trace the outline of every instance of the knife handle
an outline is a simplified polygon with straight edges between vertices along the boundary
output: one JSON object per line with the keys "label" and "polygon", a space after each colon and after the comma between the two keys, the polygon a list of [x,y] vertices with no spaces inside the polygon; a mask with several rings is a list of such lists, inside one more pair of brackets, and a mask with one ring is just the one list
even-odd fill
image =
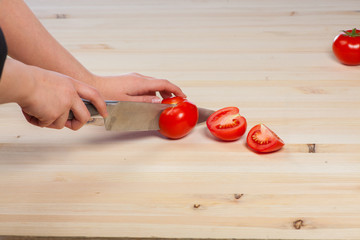
{"label": "knife handle", "polygon": [[[99,113],[95,107],[90,101],[86,100],[83,99],[83,101],[91,116],[99,115]],[[72,111],[70,110],[68,118],[68,120],[70,120],[74,119],[74,115]]]}

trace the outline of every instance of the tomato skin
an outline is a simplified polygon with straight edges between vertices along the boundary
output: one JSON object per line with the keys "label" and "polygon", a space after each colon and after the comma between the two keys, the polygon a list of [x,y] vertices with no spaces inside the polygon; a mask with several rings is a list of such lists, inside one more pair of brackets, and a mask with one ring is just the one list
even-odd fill
{"label": "tomato skin", "polygon": [[163,99],[161,103],[164,104],[177,104],[184,101],[186,101],[188,100],[177,96],[173,97],[171,97],[169,98]]}
{"label": "tomato skin", "polygon": [[236,107],[226,107],[215,112],[207,119],[206,123],[209,130],[214,136],[222,140],[227,141],[234,141],[240,138],[245,132],[247,127],[247,123],[245,118],[239,114],[239,109]]}
{"label": "tomato skin", "polygon": [[259,124],[255,126],[249,131],[247,138],[247,143],[250,148],[257,152],[264,153],[268,153],[280,150],[284,145],[285,144],[274,132],[264,125],[263,124]]}
{"label": "tomato skin", "polygon": [[165,109],[161,114],[159,120],[159,125],[160,129],[159,132],[163,135],[171,139],[177,139],[181,138],[185,136],[196,126],[198,119],[199,115],[197,107],[186,99],[178,97],[174,97],[172,98],[164,99],[161,103],[168,104],[177,104],[172,107]]}
{"label": "tomato skin", "polygon": [[333,42],[332,48],[334,54],[341,63],[343,64],[352,66],[360,64],[360,30],[354,29],[352,30],[348,30],[336,36]]}

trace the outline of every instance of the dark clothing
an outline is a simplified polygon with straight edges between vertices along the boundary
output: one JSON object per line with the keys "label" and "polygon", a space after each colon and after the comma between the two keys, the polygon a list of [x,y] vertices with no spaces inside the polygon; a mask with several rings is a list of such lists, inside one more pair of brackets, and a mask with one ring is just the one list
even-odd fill
{"label": "dark clothing", "polygon": [[7,46],[6,44],[4,35],[1,29],[0,27],[0,79],[1,77],[4,65],[7,55]]}

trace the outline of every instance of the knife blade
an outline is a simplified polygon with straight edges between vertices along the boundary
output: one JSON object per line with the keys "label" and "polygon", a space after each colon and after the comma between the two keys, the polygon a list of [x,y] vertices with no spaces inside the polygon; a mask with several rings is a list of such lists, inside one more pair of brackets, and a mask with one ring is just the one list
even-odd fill
{"label": "knife blade", "polygon": [[[88,124],[97,125],[105,125],[106,130],[111,131],[144,131],[159,130],[159,117],[163,110],[169,107],[175,106],[170,104],[150,103],[139,102],[121,101],[106,101],[107,110],[109,115],[104,120],[102,124],[94,120],[95,118],[89,121]],[[207,119],[214,111],[209,109],[203,108],[198,108],[199,114],[199,118],[197,124],[204,123]],[[99,114],[95,107],[88,100],[82,100],[89,111],[91,116],[99,116]],[[74,117],[72,112],[70,111],[68,119],[70,120]]]}

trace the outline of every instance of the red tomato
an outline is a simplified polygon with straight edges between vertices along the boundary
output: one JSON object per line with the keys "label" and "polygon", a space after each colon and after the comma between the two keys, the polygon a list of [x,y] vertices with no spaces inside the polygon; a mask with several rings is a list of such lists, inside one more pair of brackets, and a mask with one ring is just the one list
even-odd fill
{"label": "red tomato", "polygon": [[355,28],[352,30],[347,30],[335,37],[332,48],[335,55],[341,63],[345,64],[346,65],[359,65],[360,63],[360,31]]}
{"label": "red tomato", "polygon": [[223,140],[228,141],[233,141],[238,139],[245,133],[247,125],[246,119],[239,114],[239,109],[236,107],[227,107],[217,111],[210,116],[207,120],[207,126],[211,133],[215,136]]}
{"label": "red tomato", "polygon": [[284,143],[276,134],[263,124],[259,124],[255,126],[249,131],[247,138],[247,143],[249,147],[258,152],[265,153],[272,152],[276,151],[280,149],[284,146]]}
{"label": "red tomato", "polygon": [[161,113],[159,121],[160,133],[165,136],[171,139],[177,139],[181,138],[185,136],[196,126],[199,116],[197,107],[193,104],[187,100],[180,97],[174,97],[172,98],[164,99],[161,103],[168,104],[177,104],[172,107],[167,108]]}
{"label": "red tomato", "polygon": [[188,101],[185,99],[177,96],[175,97],[174,97],[163,99],[161,103],[164,104],[178,104],[179,102]]}

